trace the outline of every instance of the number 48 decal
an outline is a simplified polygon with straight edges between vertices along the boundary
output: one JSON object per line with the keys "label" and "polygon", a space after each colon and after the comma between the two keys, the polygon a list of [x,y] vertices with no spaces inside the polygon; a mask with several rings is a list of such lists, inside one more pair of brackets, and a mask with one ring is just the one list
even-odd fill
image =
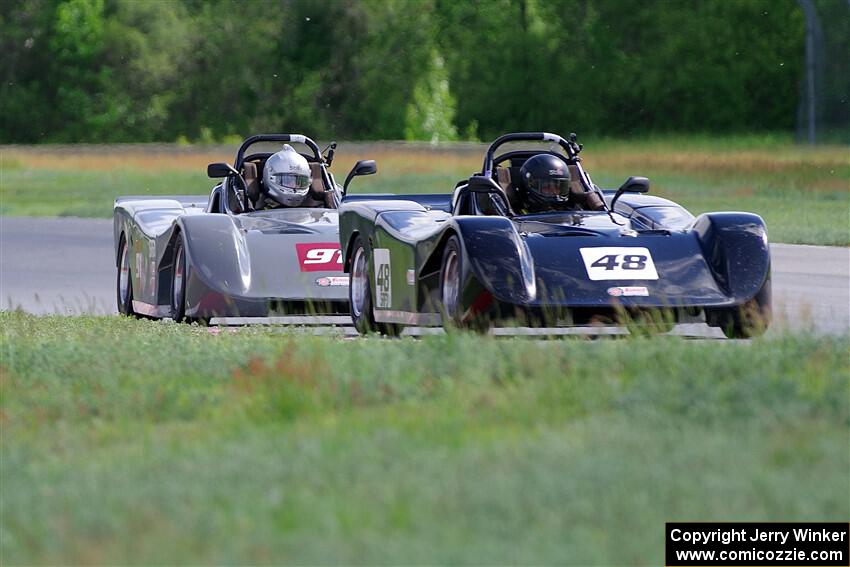
{"label": "number 48 decal", "polygon": [[391,262],[389,249],[382,249],[378,248],[373,250],[375,281],[375,295],[377,308],[391,308],[392,304]]}
{"label": "number 48 decal", "polygon": [[[646,266],[647,256],[641,255],[628,255],[620,256],[613,254],[609,254],[602,257],[591,264],[591,267],[595,268],[600,267],[606,270],[613,270],[620,266],[624,270],[643,270]],[[622,263],[618,264],[618,259],[622,259]]]}
{"label": "number 48 decal", "polygon": [[658,276],[649,250],[642,247],[598,247],[594,248],[582,248],[580,251],[590,280],[657,280]]}

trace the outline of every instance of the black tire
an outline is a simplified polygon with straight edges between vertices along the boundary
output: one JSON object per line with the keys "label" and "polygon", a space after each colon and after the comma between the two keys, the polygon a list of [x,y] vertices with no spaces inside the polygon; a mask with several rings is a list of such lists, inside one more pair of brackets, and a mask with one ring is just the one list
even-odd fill
{"label": "black tire", "polygon": [[126,236],[122,233],[119,243],[119,255],[116,282],[116,288],[117,306],[119,313],[128,316],[138,316],[133,309],[132,303],[133,299],[132,280],[132,273],[130,269],[130,256],[129,245],[127,241]]}
{"label": "black tire", "polygon": [[186,268],[186,261],[182,236],[178,235],[174,250],[172,270],[171,292],[170,296],[171,300],[171,314],[173,321],[180,322],[186,321],[185,312]]}
{"label": "black tire", "polygon": [[459,240],[456,235],[451,235],[447,241],[443,251],[440,274],[440,293],[441,309],[444,326],[447,330],[458,329],[467,329],[482,333],[488,332],[490,328],[490,320],[484,316],[480,316],[464,319],[463,316],[461,296],[462,290],[464,269],[463,258]]}
{"label": "black tire", "polygon": [[350,274],[349,297],[350,312],[355,329],[362,335],[377,332],[383,335],[392,336],[399,336],[403,326],[387,323],[379,323],[375,321],[369,269],[370,253],[363,240],[359,235],[355,241],[352,250],[352,261]]}
{"label": "black tire", "polygon": [[742,305],[731,308],[714,310],[707,313],[707,321],[710,326],[720,327],[726,337],[732,339],[740,339],[753,338],[763,335],[772,321],[772,289],[770,277],[768,278],[759,292],[751,299]]}

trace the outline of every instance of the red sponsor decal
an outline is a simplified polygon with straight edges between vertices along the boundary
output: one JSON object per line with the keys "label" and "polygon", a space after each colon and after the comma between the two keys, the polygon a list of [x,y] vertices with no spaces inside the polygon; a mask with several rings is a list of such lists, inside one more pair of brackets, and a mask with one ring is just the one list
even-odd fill
{"label": "red sponsor decal", "polygon": [[295,245],[301,272],[324,271],[342,271],[342,254],[338,243],[298,243]]}

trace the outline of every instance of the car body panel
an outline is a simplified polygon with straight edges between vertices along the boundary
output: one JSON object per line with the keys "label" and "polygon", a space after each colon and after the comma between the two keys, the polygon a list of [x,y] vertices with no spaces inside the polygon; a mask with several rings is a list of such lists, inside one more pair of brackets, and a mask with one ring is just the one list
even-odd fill
{"label": "car body panel", "polygon": [[[208,316],[266,316],[272,301],[347,301],[347,286],[339,284],[339,278],[344,276],[338,251],[338,216],[336,210],[312,208],[277,209],[232,215],[205,212],[206,203],[196,198],[180,197],[173,199],[143,199],[123,198],[116,200],[114,220],[116,250],[122,234],[128,236],[131,252],[131,275],[135,302],[148,305],[148,314],[166,317],[170,309],[171,271],[175,238],[182,238],[190,271],[187,287],[187,315],[195,317]],[[323,262],[327,269],[306,269],[295,248],[302,244],[321,245],[336,252],[330,262]],[[334,284],[320,285],[331,280]]]}
{"label": "car body panel", "polygon": [[[280,208],[234,213],[222,195],[232,194],[232,175],[214,186],[209,198],[193,195],[164,197],[134,196],[116,198],[114,209],[114,233],[116,266],[122,239],[126,239],[130,249],[130,276],[134,312],[155,317],[167,317],[172,315],[172,284],[176,243],[182,242],[186,261],[185,315],[191,318],[206,319],[217,317],[256,317],[280,314],[304,313],[317,315],[347,312],[348,278],[343,272],[339,247],[337,203],[341,189],[327,170],[327,163],[313,141],[303,136],[274,134],[249,137],[240,147],[233,171],[235,176],[246,156],[247,149],[252,143],[289,141],[303,143],[313,150],[313,155],[301,154],[319,168],[326,191],[323,207]],[[250,159],[272,154],[251,154]]]}
{"label": "car body panel", "polygon": [[[356,233],[367,237],[372,247],[389,251],[391,280],[391,304],[384,306],[375,300],[375,320],[389,322],[413,321],[417,324],[439,320],[438,280],[442,247],[450,234],[458,234],[467,270],[462,302],[470,308],[484,291],[508,311],[560,308],[608,311],[613,308],[669,308],[688,310],[741,305],[756,295],[770,277],[770,263],[766,231],[761,217],[748,213],[711,213],[696,217],[670,200],[630,193],[619,199],[611,216],[602,211],[573,211],[512,217],[453,215],[421,204],[418,195],[408,195],[405,199],[344,201],[340,209],[340,233],[345,265],[349,266],[352,236]],[[582,259],[582,250],[597,248],[647,249],[651,257],[659,278],[591,280]],[[441,197],[429,196],[429,202],[451,202],[451,194]],[[424,319],[401,314],[431,315]],[[604,192],[609,203],[614,192]]]}

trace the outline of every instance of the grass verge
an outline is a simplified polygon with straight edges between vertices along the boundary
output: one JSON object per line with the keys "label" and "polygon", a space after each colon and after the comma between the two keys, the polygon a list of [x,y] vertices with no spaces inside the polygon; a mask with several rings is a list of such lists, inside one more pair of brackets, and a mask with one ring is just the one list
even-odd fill
{"label": "grass verge", "polygon": [[789,336],[745,342],[691,342],[672,337],[620,340],[505,340],[461,334],[399,340],[309,337],[252,328],[231,332],[113,317],[42,317],[1,312],[0,421],[2,428],[0,551],[4,563],[411,563],[660,564],[663,560],[663,523],[676,520],[847,520],[849,471],[848,337]]}
{"label": "grass verge", "polygon": [[[764,216],[773,242],[850,246],[850,227],[846,218],[850,207],[850,157],[845,147],[807,147],[794,145],[787,138],[759,137],[720,138],[686,137],[642,141],[586,140],[585,166],[599,186],[616,189],[629,175],[646,175],[652,180],[652,193],[679,202],[695,214],[720,210],[745,210]],[[78,146],[0,147],[0,215],[75,216],[110,217],[114,198],[123,195],[208,194],[213,184],[205,175],[207,162],[232,160],[235,147],[185,147],[173,145],[120,145],[112,146]],[[353,181],[352,192],[418,193],[451,191],[457,181],[480,169],[486,145],[470,144],[439,147],[393,143],[341,143],[333,170],[340,182],[357,159],[376,158],[380,167],[378,175]]]}

